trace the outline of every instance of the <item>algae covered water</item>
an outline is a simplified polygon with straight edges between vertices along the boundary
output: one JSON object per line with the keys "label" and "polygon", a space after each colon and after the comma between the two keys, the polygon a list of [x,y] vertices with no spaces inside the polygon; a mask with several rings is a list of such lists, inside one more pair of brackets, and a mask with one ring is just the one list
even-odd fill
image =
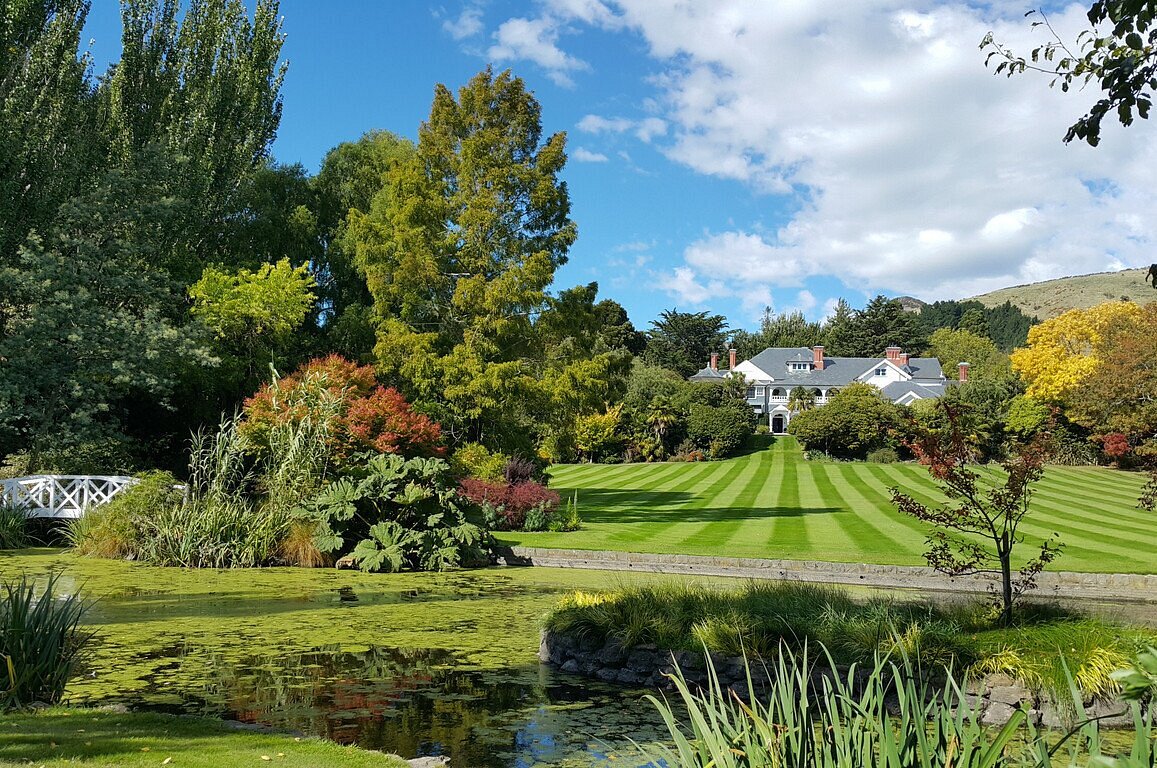
{"label": "algae covered water", "polygon": [[454,765],[505,768],[525,766],[636,766],[645,762],[631,743],[663,739],[665,728],[643,693],[560,674],[538,664],[539,620],[563,592],[578,588],[595,589],[656,577],[541,569],[492,569],[441,574],[369,574],[334,570],[264,569],[222,571],[166,569],[125,562],[80,558],[57,550],[0,551],[0,579],[59,572],[62,591],[78,591],[92,602],[86,622],[98,634],[83,673],[67,690],[68,703],[87,705],[125,704],[131,708],[215,716],[291,730],[407,756],[446,754]]}

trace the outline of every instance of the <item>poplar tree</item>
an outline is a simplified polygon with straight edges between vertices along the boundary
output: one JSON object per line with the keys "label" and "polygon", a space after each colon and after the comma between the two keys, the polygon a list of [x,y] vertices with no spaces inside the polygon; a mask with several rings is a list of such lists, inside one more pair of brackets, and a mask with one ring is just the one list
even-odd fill
{"label": "poplar tree", "polygon": [[78,54],[80,37],[87,16],[88,3],[83,0],[0,0],[0,266],[14,262],[18,248],[32,230],[45,230],[59,206],[86,182],[95,158],[94,135],[90,127],[95,115],[87,71],[89,61]]}

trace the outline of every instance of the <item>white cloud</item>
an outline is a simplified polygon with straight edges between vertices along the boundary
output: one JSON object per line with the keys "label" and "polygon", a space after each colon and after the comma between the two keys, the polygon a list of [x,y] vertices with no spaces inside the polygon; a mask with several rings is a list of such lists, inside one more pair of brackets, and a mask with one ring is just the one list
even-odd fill
{"label": "white cloud", "polygon": [[[776,4],[723,0],[712,4],[622,0],[615,5],[625,25],[641,35],[664,70],[654,81],[662,131],[649,136],[672,159],[703,174],[739,181],[762,193],[800,195],[793,216],[772,234],[753,234],[751,225],[706,237],[686,248],[677,286],[707,285],[710,280],[790,287],[809,275],[833,274],[861,291],[889,290],[932,298],[956,297],[1009,284],[1150,262],[1157,235],[1151,214],[1157,197],[1144,171],[1157,161],[1157,143],[1146,141],[1144,122],[1124,131],[1107,123],[1100,148],[1061,144],[1064,129],[1098,96],[1091,92],[1063,94],[1032,74],[1006,79],[985,68],[977,43],[987,31],[1024,54],[1042,40],[1018,13],[993,17],[1004,9],[937,3],[930,0]],[[1049,20],[1070,39],[1084,24],[1083,11],[1074,4]]]}
{"label": "white cloud", "polygon": [[621,133],[627,131],[633,126],[634,122],[625,118],[608,118],[591,114],[587,114],[576,124],[579,131],[596,134],[603,133]]}
{"label": "white cloud", "polygon": [[635,124],[635,134],[638,139],[646,143],[650,143],[655,137],[665,135],[667,131],[667,124],[664,120],[654,117],[650,117],[639,121]]}
{"label": "white cloud", "polygon": [[587,63],[564,52],[557,44],[560,29],[554,20],[545,18],[532,19],[512,18],[500,25],[494,34],[495,44],[488,49],[488,56],[496,62],[528,60],[544,68],[551,79],[557,84],[564,87],[573,87],[573,81],[568,74],[590,68]]}
{"label": "white cloud", "polygon": [[654,244],[653,242],[639,240],[618,244],[612,250],[615,252],[645,252],[650,250]]}
{"label": "white cloud", "polygon": [[692,269],[687,267],[677,267],[669,274],[656,275],[658,287],[685,303],[697,305],[711,299],[731,294],[721,282],[713,281],[705,285]]}
{"label": "white cloud", "polygon": [[571,155],[572,159],[578,162],[605,163],[609,161],[606,155],[588,150],[582,147],[577,147]]}
{"label": "white cloud", "polygon": [[482,10],[475,6],[467,6],[456,19],[446,19],[442,25],[443,30],[450,34],[453,39],[461,41],[478,35],[483,30]]}
{"label": "white cloud", "polygon": [[[753,3],[748,0],[541,0],[539,18],[511,18],[496,31],[493,59],[534,61],[560,84],[590,65],[566,52],[560,42],[588,28],[641,38],[653,63],[637,114],[586,115],[576,126],[582,132],[615,136],[614,152],[632,168],[627,141],[651,143],[672,160],[702,174],[739,182],[761,195],[790,195],[790,216],[768,198],[769,213],[701,237],[684,248],[683,263],[660,278],[661,288],[692,304],[723,297],[749,302],[771,287],[800,287],[807,277],[836,274],[851,288],[868,293],[885,290],[931,299],[963,296],[1010,284],[1150,262],[1157,239],[1157,196],[1147,172],[1157,161],[1157,142],[1147,141],[1144,121],[1125,131],[1107,122],[1100,148],[1060,143],[1065,129],[1099,94],[1091,90],[1066,94],[1048,87],[1048,79],[1028,74],[1009,79],[994,76],[977,45],[987,31],[1021,54],[1044,40],[1015,9],[994,4],[916,0],[865,0],[855,3]],[[1066,40],[1086,26],[1083,9],[1074,3],[1049,18]]]}
{"label": "white cloud", "polygon": [[622,21],[608,5],[598,0],[547,0],[546,4],[551,15],[557,18],[581,22],[605,28],[612,29],[619,27]]}

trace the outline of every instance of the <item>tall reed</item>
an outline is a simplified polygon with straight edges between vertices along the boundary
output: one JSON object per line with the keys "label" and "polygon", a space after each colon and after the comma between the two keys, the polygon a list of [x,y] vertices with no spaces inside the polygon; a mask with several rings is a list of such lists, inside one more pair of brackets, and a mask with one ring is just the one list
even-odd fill
{"label": "tall reed", "polygon": [[[806,648],[800,655],[784,649],[767,668],[755,673],[748,665],[748,691],[758,674],[766,674],[768,685],[762,695],[743,697],[721,685],[713,667],[708,666],[709,682],[705,689],[693,688],[678,669],[672,678],[680,707],[663,697],[647,696],[666,723],[672,744],[645,746],[641,751],[655,764],[678,768],[742,768],[789,766],[793,768],[989,768],[1017,765],[1045,768],[1084,765],[1124,768],[1154,768],[1153,714],[1134,702],[1133,713],[1136,736],[1127,754],[1105,756],[1096,721],[1084,721],[1058,744],[1037,731],[1023,710],[1017,710],[1001,729],[985,727],[952,675],[931,687],[904,653],[893,659],[878,655],[865,676],[855,665],[844,675],[815,675]],[[829,655],[826,668],[835,667]]]}

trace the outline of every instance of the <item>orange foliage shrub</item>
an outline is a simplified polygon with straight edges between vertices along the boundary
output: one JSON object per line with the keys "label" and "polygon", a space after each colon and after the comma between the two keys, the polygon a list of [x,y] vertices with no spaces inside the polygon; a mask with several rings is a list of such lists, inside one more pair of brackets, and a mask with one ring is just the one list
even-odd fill
{"label": "orange foliage shrub", "polygon": [[245,402],[241,432],[255,447],[268,449],[270,430],[280,424],[299,424],[306,419],[327,424],[326,439],[332,460],[340,466],[356,454],[365,452],[401,454],[408,457],[442,455],[440,426],[428,417],[415,411],[397,390],[378,385],[371,366],[360,366],[336,354],[308,362],[293,373],[264,387]]}

